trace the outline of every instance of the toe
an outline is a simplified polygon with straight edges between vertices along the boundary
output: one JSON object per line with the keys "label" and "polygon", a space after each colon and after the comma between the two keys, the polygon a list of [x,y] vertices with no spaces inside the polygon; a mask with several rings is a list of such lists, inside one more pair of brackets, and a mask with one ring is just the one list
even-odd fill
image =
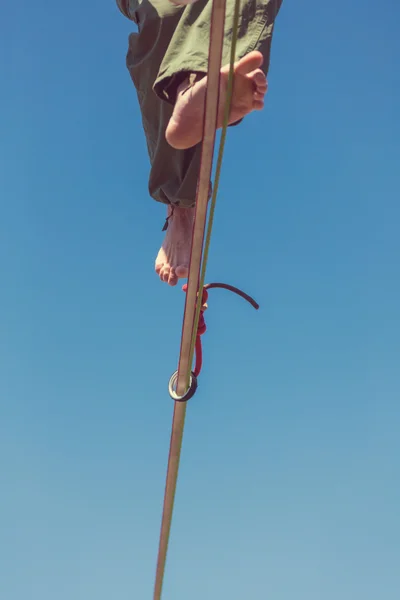
{"label": "toe", "polygon": [[258,92],[254,92],[253,97],[254,101],[263,101],[264,97],[265,94],[261,92],[257,91]]}
{"label": "toe", "polygon": [[254,81],[257,86],[266,86],[267,81],[264,72],[260,69],[256,69],[251,75]]}
{"label": "toe", "polygon": [[178,282],[178,278],[176,274],[174,269],[171,269],[169,276],[168,283],[170,286],[174,286],[177,285]]}
{"label": "toe", "polygon": [[170,267],[169,265],[165,265],[162,271],[161,277],[163,282],[168,282],[169,277],[170,273]]}
{"label": "toe", "polygon": [[178,278],[187,278],[188,276],[188,267],[184,265],[182,265],[177,267],[175,273]]}
{"label": "toe", "polygon": [[248,75],[248,74],[261,66],[263,62],[263,58],[262,54],[258,51],[252,51],[240,60],[236,65],[235,72],[242,75]]}

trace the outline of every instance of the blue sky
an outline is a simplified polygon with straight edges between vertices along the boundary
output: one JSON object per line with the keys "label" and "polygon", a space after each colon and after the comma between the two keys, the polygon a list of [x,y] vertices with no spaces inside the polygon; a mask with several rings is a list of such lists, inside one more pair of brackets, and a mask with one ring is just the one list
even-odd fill
{"label": "blue sky", "polygon": [[[241,286],[262,304],[259,313],[218,289],[211,293],[201,387],[189,407],[163,600],[214,599],[395,600],[400,584],[399,383],[400,327],[399,239],[400,137],[399,5],[391,0],[379,14],[375,2],[355,0],[345,6],[311,0],[306,4],[285,1],[276,25],[266,108],[229,132],[207,278]],[[0,319],[0,592],[5,600],[147,599],[152,595],[172,412],[166,384],[177,363],[184,294],[159,282],[152,269],[160,241],[165,209],[147,197],[148,161],[135,94],[124,64],[130,23],[122,17],[112,1],[53,3],[41,0],[34,3],[7,3],[1,18],[0,255],[2,284]]]}

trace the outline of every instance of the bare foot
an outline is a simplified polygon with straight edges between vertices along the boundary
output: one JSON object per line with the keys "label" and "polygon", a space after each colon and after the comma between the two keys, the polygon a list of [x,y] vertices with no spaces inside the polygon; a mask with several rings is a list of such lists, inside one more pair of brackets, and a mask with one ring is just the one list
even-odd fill
{"label": "bare foot", "polygon": [[[188,79],[179,86],[177,97],[173,113],[166,130],[166,139],[171,146],[177,149],[183,149],[190,148],[202,140],[204,105],[207,77],[203,78],[190,87]],[[264,105],[264,99],[267,89],[267,83],[266,76],[260,68],[263,62],[263,55],[257,51],[252,51],[234,64],[234,81],[232,99],[229,120],[229,124],[235,123],[254,110],[261,110]],[[221,69],[221,88],[217,124],[218,128],[222,127],[224,114],[226,93],[229,75],[229,64]]]}
{"label": "bare foot", "polygon": [[194,214],[194,208],[187,208],[175,207],[171,216],[171,207],[168,207],[168,217],[169,215],[168,227],[164,241],[156,259],[155,265],[155,269],[161,280],[172,286],[177,284],[179,278],[186,278],[188,274],[192,233]]}

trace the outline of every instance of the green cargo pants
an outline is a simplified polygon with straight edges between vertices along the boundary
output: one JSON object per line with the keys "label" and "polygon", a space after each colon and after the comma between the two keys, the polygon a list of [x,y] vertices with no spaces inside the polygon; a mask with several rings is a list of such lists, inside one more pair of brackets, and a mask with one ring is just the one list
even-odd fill
{"label": "green cargo pants", "polygon": [[[200,144],[187,150],[176,150],[169,146],[165,139],[165,131],[172,113],[177,87],[190,73],[205,74],[208,70],[209,30],[212,0],[199,0],[194,4],[186,6],[175,6],[167,0],[117,0],[120,11],[138,25],[138,33],[132,33],[129,37],[129,47],[127,55],[127,65],[137,92],[150,160],[149,192],[152,198],[160,202],[187,207],[194,206],[200,161]],[[236,54],[237,60],[253,50],[259,50],[264,56],[263,70],[267,73],[269,65],[270,51],[274,22],[283,0],[242,0]],[[234,0],[227,0],[227,11],[222,64],[229,64],[234,5]]]}

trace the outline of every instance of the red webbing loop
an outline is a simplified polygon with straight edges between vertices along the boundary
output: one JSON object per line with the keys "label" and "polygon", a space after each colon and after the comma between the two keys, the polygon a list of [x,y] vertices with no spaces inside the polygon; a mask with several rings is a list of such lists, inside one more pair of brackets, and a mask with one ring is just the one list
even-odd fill
{"label": "red webbing loop", "polygon": [[[199,319],[196,337],[195,350],[195,358],[196,356],[195,364],[194,373],[196,377],[200,374],[202,366],[202,347],[201,336],[205,333],[207,328],[204,317],[204,312],[207,307],[208,294],[207,290],[203,288],[202,297],[202,306],[200,310],[200,314]],[[185,284],[182,289],[186,294],[187,288],[187,284]]]}
{"label": "red webbing loop", "polygon": [[[250,303],[257,311],[259,307],[258,303],[251,297],[238,288],[224,283],[211,283],[204,286],[202,294],[202,306],[200,310],[199,322],[196,335],[195,352],[195,367],[193,372],[196,377],[200,374],[202,366],[202,345],[201,336],[205,333],[207,328],[204,317],[204,312],[207,308],[208,293],[207,289],[218,288],[222,288],[232,292],[240,296]],[[184,284],[182,288],[185,293],[187,292],[188,284]]]}

